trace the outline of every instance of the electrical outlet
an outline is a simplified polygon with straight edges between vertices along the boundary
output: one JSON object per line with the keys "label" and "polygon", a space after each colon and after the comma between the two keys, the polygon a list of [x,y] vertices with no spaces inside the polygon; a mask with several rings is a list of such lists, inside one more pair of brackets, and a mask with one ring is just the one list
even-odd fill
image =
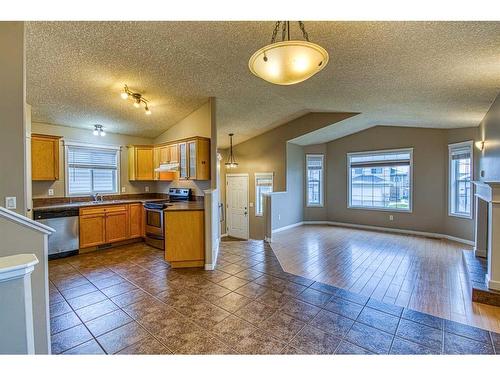
{"label": "electrical outlet", "polygon": [[8,209],[15,209],[17,208],[16,197],[6,197],[5,200],[5,207]]}
{"label": "electrical outlet", "polygon": [[150,190],[149,191],[149,186],[145,186],[145,192],[149,192]]}
{"label": "electrical outlet", "polygon": [[125,193],[126,192],[126,188],[124,187],[122,187],[121,190],[122,193]]}
{"label": "electrical outlet", "polygon": [[389,215],[389,220],[392,221],[394,220],[394,216],[393,215]]}
{"label": "electrical outlet", "polygon": [[54,189],[48,189],[48,196],[53,196],[54,194]]}

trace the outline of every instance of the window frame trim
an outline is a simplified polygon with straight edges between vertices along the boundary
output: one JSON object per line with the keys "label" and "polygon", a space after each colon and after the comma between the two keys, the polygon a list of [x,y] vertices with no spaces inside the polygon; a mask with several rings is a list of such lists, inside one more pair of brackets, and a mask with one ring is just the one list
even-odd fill
{"label": "window frame trim", "polygon": [[[325,153],[305,153],[305,190],[306,208],[324,208],[325,204]],[[310,156],[316,157],[321,156],[322,162],[321,176],[320,191],[320,204],[309,204],[309,191],[308,187],[309,183],[308,178],[308,157]]]}
{"label": "window frame trim", "polygon": [[[346,175],[347,187],[347,209],[362,210],[376,211],[387,212],[395,212],[400,213],[409,214],[413,213],[413,188],[414,184],[413,177],[413,161],[414,147],[407,147],[405,148],[391,149],[387,149],[370,151],[350,152],[346,153],[346,169],[347,177]],[[404,210],[403,209],[368,207],[353,205],[351,205],[351,170],[350,157],[356,155],[369,155],[385,153],[394,153],[401,152],[408,152],[410,155],[410,166],[409,171],[410,191],[409,208]]]}
{"label": "window frame trim", "polygon": [[121,154],[122,148],[121,146],[100,144],[96,145],[88,143],[69,141],[63,141],[64,151],[64,170],[65,192],[65,197],[87,197],[92,195],[92,193],[86,194],[69,194],[69,174],[68,151],[69,147],[78,147],[92,149],[101,149],[112,150],[116,151],[117,156],[116,179],[116,192],[108,193],[99,193],[99,195],[104,196],[118,195],[121,194]]}
{"label": "window frame trim", "polygon": [[257,181],[259,177],[263,177],[265,178],[270,176],[271,178],[271,186],[272,190],[271,193],[275,192],[274,191],[274,172],[257,172],[255,173],[254,174],[254,182],[255,194],[254,213],[255,217],[263,217],[263,206],[262,209],[262,213],[258,214],[257,211],[257,202],[259,198],[257,194]]}
{"label": "window frame trim", "polygon": [[[474,142],[475,141],[471,140],[449,144],[448,145],[448,184],[447,188],[448,202],[448,216],[466,219],[473,219],[474,205],[473,181],[474,173]],[[461,214],[452,212],[452,200],[453,198],[451,193],[452,185],[452,170],[451,166],[452,160],[452,150],[455,148],[460,148],[463,147],[470,147],[470,164],[471,162],[470,170],[471,178],[470,201],[470,214]]]}

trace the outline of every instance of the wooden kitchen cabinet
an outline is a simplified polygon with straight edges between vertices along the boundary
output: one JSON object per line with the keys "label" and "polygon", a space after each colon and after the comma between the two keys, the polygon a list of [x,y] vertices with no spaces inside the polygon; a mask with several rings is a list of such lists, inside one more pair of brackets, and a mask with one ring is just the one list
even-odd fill
{"label": "wooden kitchen cabinet", "polygon": [[62,137],[38,134],[31,134],[31,154],[32,176],[32,180],[37,181],[53,181],[59,179],[59,140]]}
{"label": "wooden kitchen cabinet", "polygon": [[135,238],[142,237],[143,233],[144,217],[144,209],[142,203],[134,203],[129,205],[129,238]]}
{"label": "wooden kitchen cabinet", "polygon": [[80,208],[79,217],[80,243],[80,249],[137,238],[144,236],[144,213],[142,203],[130,203],[132,204],[106,205],[95,207],[88,207]]}
{"label": "wooden kitchen cabinet", "polygon": [[187,142],[183,142],[178,144],[179,152],[179,178],[183,179],[187,179],[188,177],[188,161],[187,146]]}
{"label": "wooden kitchen cabinet", "polygon": [[106,243],[105,224],[106,217],[104,208],[84,208],[80,209],[79,228],[80,248],[84,248],[100,245]]}
{"label": "wooden kitchen cabinet", "polygon": [[154,157],[155,151],[153,146],[146,145],[142,146],[128,146],[129,180],[132,181],[152,181],[155,179],[154,166]]}
{"label": "wooden kitchen cabinet", "polygon": [[204,211],[201,210],[171,211],[166,210],[164,214],[165,232],[165,259],[173,268],[192,267],[200,267],[204,266],[205,256],[205,244]]}
{"label": "wooden kitchen cabinet", "polygon": [[210,180],[210,141],[205,138],[197,138],[188,142],[188,154],[189,176],[190,179],[201,180]]}
{"label": "wooden kitchen cabinet", "polygon": [[125,240],[129,238],[128,206],[124,205],[118,206],[111,206],[106,208],[105,233],[106,243],[111,243]]}
{"label": "wooden kitchen cabinet", "polygon": [[[134,181],[166,180],[170,181],[178,179],[208,180],[211,178],[210,173],[210,139],[201,137],[193,137],[170,143],[153,146],[145,145],[146,146],[134,145],[129,146],[129,180]],[[160,172],[154,171],[162,164],[168,164],[171,163],[178,163],[178,171]]]}

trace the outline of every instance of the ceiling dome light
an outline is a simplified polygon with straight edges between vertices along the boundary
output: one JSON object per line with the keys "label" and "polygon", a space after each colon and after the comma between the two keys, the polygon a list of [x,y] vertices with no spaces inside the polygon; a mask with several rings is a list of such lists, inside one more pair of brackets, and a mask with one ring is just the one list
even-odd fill
{"label": "ceiling dome light", "polygon": [[104,131],[103,126],[99,124],[95,124],[94,126],[93,135],[98,136],[104,136],[107,134]]}
{"label": "ceiling dome light", "polygon": [[[275,26],[270,44],[263,47],[254,53],[249,61],[249,68],[252,73],[270,83],[281,85],[292,85],[306,80],[322,70],[327,64],[329,60],[328,52],[322,47],[314,43],[310,42],[303,23],[299,20],[299,26],[305,40],[290,40],[289,21],[278,21]],[[279,29],[282,24],[282,41],[276,42],[276,36]],[[288,35],[288,40],[284,40],[286,35]]]}

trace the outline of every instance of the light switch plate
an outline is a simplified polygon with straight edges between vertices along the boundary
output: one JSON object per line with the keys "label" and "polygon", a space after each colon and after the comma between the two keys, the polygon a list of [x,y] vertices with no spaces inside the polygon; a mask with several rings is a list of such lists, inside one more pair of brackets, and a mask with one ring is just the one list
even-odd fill
{"label": "light switch plate", "polygon": [[254,207],[254,203],[252,202],[250,202],[249,205],[250,207]]}
{"label": "light switch plate", "polygon": [[8,209],[16,209],[17,207],[16,197],[6,197],[5,200],[5,207]]}
{"label": "light switch plate", "polygon": [[145,192],[149,192],[149,186],[145,186]]}
{"label": "light switch plate", "polygon": [[125,193],[126,192],[126,188],[124,187],[122,187],[121,190],[122,193]]}
{"label": "light switch plate", "polygon": [[54,189],[48,189],[48,196],[53,196],[54,194]]}

